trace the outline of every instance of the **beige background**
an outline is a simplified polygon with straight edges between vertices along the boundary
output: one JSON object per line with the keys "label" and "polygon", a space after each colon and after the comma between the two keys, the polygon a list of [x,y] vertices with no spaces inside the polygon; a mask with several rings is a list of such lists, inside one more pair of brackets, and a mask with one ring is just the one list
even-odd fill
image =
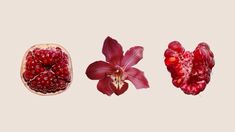
{"label": "beige background", "polygon": [[[0,80],[1,84],[0,99],[0,132],[6,132],[21,131],[25,132],[64,131],[75,132],[92,131],[113,132],[128,131],[148,132],[167,131],[195,132],[202,131],[235,132],[235,109],[234,102],[235,98],[234,75],[234,58],[235,10],[233,1],[223,0],[219,1],[199,0],[195,1],[185,0],[172,1],[166,0],[159,1],[137,0],[130,1],[124,0],[113,1],[109,0],[100,0],[94,1],[86,0],[82,1],[56,0],[40,0],[36,1],[30,0],[0,0],[0,43],[1,47],[0,58]],[[152,88],[146,90],[136,90],[132,84],[124,95],[108,97],[99,93],[96,89],[97,81],[90,81],[84,73],[88,65],[93,61],[104,59],[101,53],[102,43],[108,35],[118,40],[125,50],[135,45],[141,45],[145,47],[144,58],[136,67],[144,70]],[[48,42],[61,43],[70,53],[73,61],[74,73],[73,83],[67,91],[57,96],[43,97],[33,94],[26,89],[20,79],[20,65],[24,52],[32,45],[38,43],[50,43]],[[205,91],[196,97],[184,95],[180,90],[173,87],[170,75],[165,68],[163,54],[169,41],[177,40],[183,43],[186,49],[193,50],[199,42],[205,41],[209,44],[215,55],[216,66],[213,70],[212,79]]]}

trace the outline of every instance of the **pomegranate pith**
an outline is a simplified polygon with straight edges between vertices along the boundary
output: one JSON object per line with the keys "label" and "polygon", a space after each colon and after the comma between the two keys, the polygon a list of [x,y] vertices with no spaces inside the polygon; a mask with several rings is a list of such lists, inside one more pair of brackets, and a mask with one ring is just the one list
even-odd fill
{"label": "pomegranate pith", "polygon": [[165,57],[165,64],[172,77],[172,83],[177,87],[181,88],[183,92],[187,94],[196,95],[203,91],[210,80],[210,76],[212,69],[213,68],[215,64],[214,60],[214,56],[207,43],[200,43],[193,52],[185,51],[185,50],[179,42],[175,41],[173,41],[168,45],[168,49],[166,50],[164,55]]}
{"label": "pomegranate pith", "polygon": [[72,80],[72,66],[70,57],[68,52],[61,46],[57,44],[39,44],[31,47],[25,54],[22,62],[21,71],[21,76],[22,80],[27,88],[31,91],[40,95],[52,95],[57,94],[62,92],[68,88]]}

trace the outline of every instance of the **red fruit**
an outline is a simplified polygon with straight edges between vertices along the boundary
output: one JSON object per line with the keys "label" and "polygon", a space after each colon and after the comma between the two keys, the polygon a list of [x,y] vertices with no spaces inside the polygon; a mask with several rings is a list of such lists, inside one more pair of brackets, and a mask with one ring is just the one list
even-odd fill
{"label": "red fruit", "polygon": [[57,44],[40,44],[32,46],[29,50],[26,51],[26,52],[23,59],[21,67],[21,77],[23,82],[28,89],[33,92],[40,95],[52,95],[57,94],[62,92],[68,88],[72,80],[72,66],[70,57],[67,51],[61,46]]}
{"label": "red fruit", "polygon": [[173,41],[168,45],[168,49],[166,50],[164,54],[165,58],[165,64],[172,77],[172,82],[175,86],[180,88],[187,94],[197,95],[198,94],[205,89],[206,85],[209,84],[211,71],[215,64],[214,60],[214,56],[208,45],[205,43],[200,43],[193,52],[185,51],[181,44],[177,41]]}

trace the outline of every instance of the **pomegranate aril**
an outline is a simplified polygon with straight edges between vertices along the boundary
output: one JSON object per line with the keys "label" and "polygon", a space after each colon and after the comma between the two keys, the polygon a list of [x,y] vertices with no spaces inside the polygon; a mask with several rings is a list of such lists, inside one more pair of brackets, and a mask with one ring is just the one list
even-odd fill
{"label": "pomegranate aril", "polygon": [[179,59],[176,57],[169,57],[165,59],[165,64],[167,65],[171,65],[178,64]]}
{"label": "pomegranate aril", "polygon": [[180,78],[173,79],[172,82],[176,87],[180,87],[182,85],[183,81],[183,79],[179,77]]}
{"label": "pomegranate aril", "polygon": [[184,51],[184,49],[178,41],[175,41],[171,42],[168,46],[168,48],[178,53],[183,53]]}
{"label": "pomegranate aril", "polygon": [[24,80],[28,81],[29,80],[33,78],[33,77],[29,71],[25,71],[23,74],[23,76]]}
{"label": "pomegranate aril", "polygon": [[176,53],[174,53],[176,52],[170,49],[167,49],[164,53],[165,58],[166,57],[170,57],[175,56]]}

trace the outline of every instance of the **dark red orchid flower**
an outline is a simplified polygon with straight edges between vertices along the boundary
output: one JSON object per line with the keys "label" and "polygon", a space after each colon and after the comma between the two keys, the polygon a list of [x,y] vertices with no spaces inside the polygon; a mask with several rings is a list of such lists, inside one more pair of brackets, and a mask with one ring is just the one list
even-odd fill
{"label": "dark red orchid flower", "polygon": [[99,80],[98,84],[97,85],[97,89],[104,94],[111,96],[114,92],[116,95],[120,95],[124,93],[128,88],[128,83],[124,80],[128,80],[132,82],[137,89],[145,88],[149,88],[149,85],[147,80],[142,71],[136,68],[132,67],[133,66],[139,62],[143,57],[143,47],[137,46],[130,48],[123,56],[123,50],[121,45],[115,40],[110,37],[107,37],[104,42],[102,52],[106,58],[106,62],[102,61],[97,61],[89,65],[86,71],[86,75],[92,80]]}

